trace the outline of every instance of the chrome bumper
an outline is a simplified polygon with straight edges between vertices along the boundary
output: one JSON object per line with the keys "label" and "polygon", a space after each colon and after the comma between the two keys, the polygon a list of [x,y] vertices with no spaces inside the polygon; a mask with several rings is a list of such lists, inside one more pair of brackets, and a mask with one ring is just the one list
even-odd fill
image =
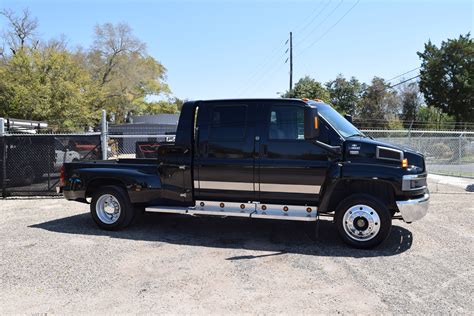
{"label": "chrome bumper", "polygon": [[399,210],[404,221],[408,223],[418,220],[424,217],[427,213],[429,205],[429,197],[430,197],[429,193],[425,193],[424,196],[419,198],[401,201],[396,202]]}

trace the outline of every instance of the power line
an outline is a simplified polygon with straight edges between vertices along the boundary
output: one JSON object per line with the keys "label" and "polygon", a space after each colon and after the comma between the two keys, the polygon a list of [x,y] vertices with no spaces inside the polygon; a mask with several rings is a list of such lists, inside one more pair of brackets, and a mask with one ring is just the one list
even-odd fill
{"label": "power line", "polygon": [[421,66],[420,66],[418,67],[417,67],[413,69],[403,73],[388,80],[386,81],[388,82],[393,81],[393,80],[401,77],[405,75],[421,68]]}
{"label": "power line", "polygon": [[279,53],[280,49],[286,45],[286,41],[284,43],[274,47],[274,48],[265,60],[258,65],[252,74],[239,91],[238,95],[240,96],[247,92],[252,85],[252,81],[256,81],[254,79],[259,77],[258,75],[269,66],[272,61],[274,62],[276,57],[278,56],[278,51]]}
{"label": "power line", "polygon": [[318,38],[314,41],[308,46],[305,49],[301,50],[300,55],[306,50],[312,47],[318,42],[326,35],[336,26],[356,7],[359,4],[360,0],[359,0],[353,4],[336,22],[332,25]]}
{"label": "power line", "polygon": [[[300,29],[296,29],[297,33],[302,34],[306,28],[310,26],[321,14],[328,6],[331,2],[331,0],[329,0],[315,16],[314,15],[312,19],[301,28]],[[316,11],[318,10],[314,10],[314,12]]]}
{"label": "power line", "polygon": [[[244,86],[244,88],[240,90],[239,96],[241,96],[250,90],[255,87],[257,82],[268,73],[275,67],[278,60],[274,60],[274,59],[279,48],[278,46],[272,53],[270,58],[265,59],[265,61],[259,65],[258,69],[252,74]],[[299,30],[301,32],[311,25],[316,19],[326,8],[330,4],[331,0],[329,0],[315,16]],[[284,54],[285,56],[289,49],[287,49]],[[285,46],[288,42],[288,39],[284,44]],[[317,12],[316,8],[313,12]],[[290,58],[287,58],[286,63]],[[273,63],[270,62],[273,61]],[[280,68],[282,67],[277,67]]]}
{"label": "power line", "polygon": [[295,46],[296,47],[305,42],[315,31],[319,30],[319,27],[325,23],[333,14],[342,4],[344,1],[345,0],[341,0],[329,13],[328,15],[317,24],[315,28],[312,29],[310,33],[309,33],[301,40],[296,43]]}
{"label": "power line", "polygon": [[390,88],[393,88],[397,86],[412,80],[417,78],[420,77],[420,74],[417,75],[408,79],[402,81],[394,85],[390,85]]}

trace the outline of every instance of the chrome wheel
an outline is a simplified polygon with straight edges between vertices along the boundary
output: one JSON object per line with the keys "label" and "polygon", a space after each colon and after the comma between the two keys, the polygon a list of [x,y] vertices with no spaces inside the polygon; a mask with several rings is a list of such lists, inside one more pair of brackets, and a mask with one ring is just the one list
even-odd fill
{"label": "chrome wheel", "polygon": [[358,204],[351,207],[344,213],[343,220],[343,227],[346,234],[352,239],[359,241],[367,241],[372,239],[377,236],[377,235],[380,230],[381,221],[378,213],[371,207],[367,205],[362,204]]}
{"label": "chrome wheel", "polygon": [[120,204],[116,197],[110,194],[104,194],[99,197],[96,203],[96,213],[100,221],[106,224],[113,224],[117,221],[120,216],[121,210]]}

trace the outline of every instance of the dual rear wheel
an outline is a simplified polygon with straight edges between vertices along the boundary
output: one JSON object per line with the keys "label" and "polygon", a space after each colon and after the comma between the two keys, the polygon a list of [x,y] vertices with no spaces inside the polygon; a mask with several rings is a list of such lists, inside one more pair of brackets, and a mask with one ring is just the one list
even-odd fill
{"label": "dual rear wheel", "polygon": [[105,186],[98,189],[93,195],[90,207],[90,211],[93,219],[100,228],[107,230],[119,230],[129,225],[134,219],[135,215],[135,211],[126,191],[121,187],[111,185],[113,186]]}

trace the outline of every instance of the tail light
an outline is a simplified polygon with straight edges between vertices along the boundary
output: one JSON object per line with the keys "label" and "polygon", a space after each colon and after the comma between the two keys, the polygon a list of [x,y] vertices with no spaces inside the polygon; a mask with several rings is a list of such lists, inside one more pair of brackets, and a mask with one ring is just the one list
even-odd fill
{"label": "tail light", "polygon": [[60,187],[64,187],[65,185],[65,169],[64,165],[62,165],[60,170],[60,174],[59,185]]}

